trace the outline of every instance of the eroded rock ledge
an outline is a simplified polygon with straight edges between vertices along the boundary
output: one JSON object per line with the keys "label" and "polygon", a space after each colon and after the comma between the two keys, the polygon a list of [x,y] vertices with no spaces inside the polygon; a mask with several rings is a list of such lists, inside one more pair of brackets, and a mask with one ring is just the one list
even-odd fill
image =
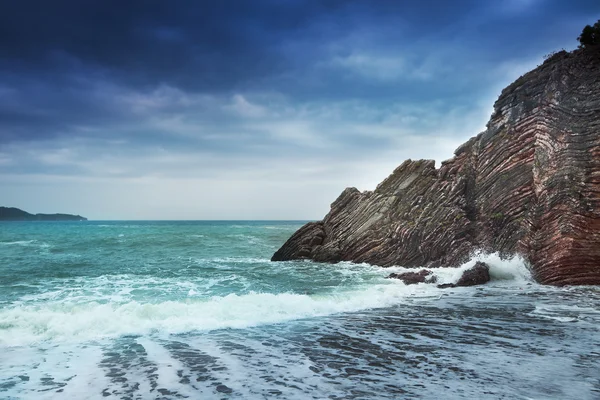
{"label": "eroded rock ledge", "polygon": [[531,264],[535,278],[541,283],[557,285],[600,284],[600,50],[596,47],[569,53],[559,52],[503,90],[494,107],[494,112],[484,131],[458,148],[454,157],[436,169],[432,160],[405,161],[372,192],[361,192],[354,188],[345,189],[322,221],[309,223],[296,232],[274,255],[272,260],[311,259],[324,262],[351,261],[386,266],[397,265],[428,268],[442,266],[455,267],[466,261],[471,253],[477,249],[509,255],[520,254]]}

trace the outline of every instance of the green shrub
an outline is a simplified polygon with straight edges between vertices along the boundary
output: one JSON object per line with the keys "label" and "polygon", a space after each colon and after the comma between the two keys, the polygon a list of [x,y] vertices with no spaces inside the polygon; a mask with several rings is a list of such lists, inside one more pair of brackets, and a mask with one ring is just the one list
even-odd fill
{"label": "green shrub", "polygon": [[583,48],[598,45],[600,44],[600,20],[598,20],[593,26],[587,25],[583,28],[582,32],[578,38],[580,43],[580,47]]}

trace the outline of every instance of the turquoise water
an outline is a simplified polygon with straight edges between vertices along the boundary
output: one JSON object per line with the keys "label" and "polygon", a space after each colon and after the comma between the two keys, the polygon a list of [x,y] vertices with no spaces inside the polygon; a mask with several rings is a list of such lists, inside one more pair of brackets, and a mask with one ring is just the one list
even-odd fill
{"label": "turquoise water", "polygon": [[453,281],[479,258],[491,264],[493,281],[484,287],[441,290],[432,285],[407,286],[384,277],[403,268],[386,269],[362,264],[342,263],[336,265],[301,262],[272,263],[269,256],[303,223],[294,221],[194,222],[89,221],[85,222],[54,222],[0,223],[0,399],[78,399],[113,398],[134,399],[177,398],[288,399],[439,398],[600,399],[600,288],[547,288],[533,283],[521,259],[501,260],[496,255],[479,255],[458,270],[437,270],[441,283]]}

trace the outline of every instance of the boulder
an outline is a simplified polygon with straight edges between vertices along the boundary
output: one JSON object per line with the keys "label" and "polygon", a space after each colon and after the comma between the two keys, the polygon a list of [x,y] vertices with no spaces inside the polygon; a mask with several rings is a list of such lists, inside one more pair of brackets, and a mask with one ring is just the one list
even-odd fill
{"label": "boulder", "polygon": [[469,269],[464,271],[460,278],[455,284],[449,283],[438,285],[438,288],[445,288],[460,287],[480,285],[484,284],[490,281],[489,266],[482,262],[477,262],[473,267]]}
{"label": "boulder", "polygon": [[490,281],[489,266],[482,262],[477,262],[473,267],[469,269],[464,271],[460,279],[457,281],[456,286],[460,287],[463,286],[471,286],[484,284]]}

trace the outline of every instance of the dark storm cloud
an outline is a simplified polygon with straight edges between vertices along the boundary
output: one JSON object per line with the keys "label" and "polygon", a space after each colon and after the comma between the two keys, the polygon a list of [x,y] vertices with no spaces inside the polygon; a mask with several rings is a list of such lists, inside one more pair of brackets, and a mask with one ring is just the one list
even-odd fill
{"label": "dark storm cloud", "polygon": [[[163,82],[193,90],[228,90],[241,86],[256,87],[276,75],[303,68],[326,56],[327,44],[355,32],[372,36],[373,42],[367,44],[376,48],[398,51],[410,46],[457,39],[487,46],[504,43],[493,52],[500,58],[503,50],[518,38],[531,37],[531,24],[515,24],[508,29],[507,23],[514,22],[515,16],[476,1],[447,2],[430,0],[415,2],[393,1],[222,1],[214,2],[192,1],[64,1],[41,2],[25,1],[0,3],[0,64],[5,71],[76,73],[93,68],[112,79],[118,79],[129,85],[152,85]],[[535,14],[543,17],[556,11],[562,5],[545,3]],[[551,37],[552,24],[546,23],[536,28],[540,37]],[[520,40],[519,49],[533,40]],[[516,18],[530,18],[530,12]]]}
{"label": "dark storm cloud", "polygon": [[[285,66],[285,62],[273,49],[291,33],[304,28],[314,16],[330,8],[317,3],[233,1],[208,2],[186,1],[171,2],[163,1],[59,1],[48,2],[3,2],[0,8],[0,53],[5,68],[21,68],[32,71],[49,69],[66,70],[78,69],[81,64],[98,68],[111,76],[126,80],[129,84],[153,84],[157,82],[168,82],[194,89],[226,88],[251,78],[259,78]],[[331,8],[336,8],[336,2],[329,2]]]}
{"label": "dark storm cloud", "polygon": [[489,95],[491,84],[511,78],[534,58],[559,46],[573,44],[583,20],[591,22],[600,11],[597,1],[508,0],[500,2],[424,0],[411,2],[388,0],[332,1],[268,0],[238,1],[153,1],[77,0],[33,1],[0,2],[0,147],[15,154],[13,143],[43,141],[46,147],[66,146],[69,138],[94,143],[96,153],[114,151],[112,145],[101,146],[103,141],[121,143],[129,149],[167,148],[177,152],[181,149],[222,154],[287,154],[300,150],[322,155],[334,149],[345,155],[386,150],[402,135],[458,135],[459,129],[445,129],[458,111],[481,110],[481,98]]}

